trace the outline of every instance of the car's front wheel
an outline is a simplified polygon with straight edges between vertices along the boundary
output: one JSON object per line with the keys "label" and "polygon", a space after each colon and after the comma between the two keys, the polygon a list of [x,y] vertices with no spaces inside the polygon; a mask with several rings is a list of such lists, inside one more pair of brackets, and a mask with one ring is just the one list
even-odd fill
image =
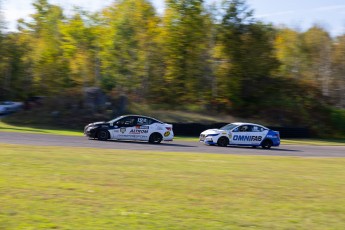
{"label": "car's front wheel", "polygon": [[226,147],[229,143],[229,139],[226,137],[220,137],[217,142],[217,145],[222,147]]}
{"label": "car's front wheel", "polygon": [[108,131],[106,130],[101,130],[99,131],[98,131],[97,135],[97,139],[103,141],[105,141],[109,139],[109,135],[110,136]]}
{"label": "car's front wheel", "polygon": [[263,141],[261,145],[262,147],[262,148],[266,149],[270,149],[272,145],[272,144],[271,140],[266,139],[266,140]]}
{"label": "car's front wheel", "polygon": [[157,133],[152,133],[149,138],[149,143],[155,144],[159,144],[162,140],[163,138],[161,134]]}

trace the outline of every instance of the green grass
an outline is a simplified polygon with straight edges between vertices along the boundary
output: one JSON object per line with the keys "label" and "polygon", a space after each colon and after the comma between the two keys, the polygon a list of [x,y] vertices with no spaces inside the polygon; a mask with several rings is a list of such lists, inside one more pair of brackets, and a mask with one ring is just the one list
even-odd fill
{"label": "green grass", "polygon": [[334,229],[344,229],[345,217],[345,159],[341,158],[260,157],[190,153],[171,153],[140,151],[106,150],[79,148],[9,145],[0,144],[0,229],[122,229],[197,229],[311,229],[315,230]]}
{"label": "green grass", "polygon": [[28,133],[47,134],[63,135],[76,136],[82,136],[83,134],[83,130],[77,131],[53,129],[49,128],[41,128],[26,126],[18,126],[10,125],[0,121],[0,131],[7,132],[15,132]]}
{"label": "green grass", "polygon": [[284,144],[295,145],[293,144],[300,145],[309,145],[326,146],[334,146],[345,145],[345,140],[343,139],[284,139],[281,141],[283,145]]}

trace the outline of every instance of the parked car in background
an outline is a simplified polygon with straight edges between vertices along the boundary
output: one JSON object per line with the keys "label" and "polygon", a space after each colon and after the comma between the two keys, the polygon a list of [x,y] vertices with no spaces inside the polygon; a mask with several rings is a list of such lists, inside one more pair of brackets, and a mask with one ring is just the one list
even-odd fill
{"label": "parked car in background", "polygon": [[24,103],[24,109],[27,110],[34,108],[38,106],[41,106],[42,105],[45,98],[44,96],[32,96],[28,98],[27,98]]}
{"label": "parked car in background", "polygon": [[140,115],[124,115],[107,122],[97,122],[86,125],[84,129],[84,135],[88,137],[93,138],[100,140],[107,140],[111,139],[118,140],[126,140],[147,141],[150,143],[158,144],[162,141],[172,141],[174,137],[173,129],[171,124],[164,123],[154,118],[149,117]]}
{"label": "parked car in background", "polygon": [[255,147],[260,146],[263,148],[268,149],[272,146],[280,146],[280,135],[278,131],[273,131],[268,128],[258,124],[239,122],[226,125],[218,129],[210,129],[203,131],[200,135],[200,141],[206,144],[211,145],[216,145],[224,147],[230,145],[251,146]]}
{"label": "parked car in background", "polygon": [[2,105],[0,105],[0,115],[3,115],[8,113],[8,111],[7,107],[6,107]]}
{"label": "parked car in background", "polygon": [[4,112],[1,114],[6,114],[18,111],[23,108],[23,103],[21,102],[5,101],[1,102],[0,103],[0,108],[3,108],[1,109],[0,110],[0,114],[1,112],[2,111]]}

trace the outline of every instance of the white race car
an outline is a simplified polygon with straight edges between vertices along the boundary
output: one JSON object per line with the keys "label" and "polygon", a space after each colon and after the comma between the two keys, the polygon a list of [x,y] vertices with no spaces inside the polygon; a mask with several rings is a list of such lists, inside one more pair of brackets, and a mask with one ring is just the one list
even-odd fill
{"label": "white race car", "polygon": [[238,123],[232,123],[224,126],[219,129],[210,129],[203,131],[200,135],[200,141],[206,144],[211,145],[216,145],[224,147],[230,145],[252,146],[254,147],[261,146],[266,149],[268,149],[272,146],[280,146],[280,135],[278,131],[274,131],[267,128],[261,125],[250,123],[236,122]]}
{"label": "white race car", "polygon": [[164,123],[156,119],[150,117],[138,115],[124,115],[107,122],[97,122],[89,124],[84,128],[84,135],[92,138],[96,138],[99,140],[106,140],[110,139],[123,140],[130,140],[147,141],[151,143],[159,143],[163,140],[164,141],[172,141],[174,137],[173,129],[171,124]]}

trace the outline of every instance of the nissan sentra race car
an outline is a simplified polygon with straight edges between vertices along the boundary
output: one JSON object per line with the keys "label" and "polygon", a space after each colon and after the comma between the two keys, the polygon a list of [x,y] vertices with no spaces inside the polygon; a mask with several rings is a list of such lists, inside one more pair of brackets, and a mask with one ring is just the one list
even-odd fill
{"label": "nissan sentra race car", "polygon": [[280,135],[278,131],[274,131],[267,128],[261,125],[250,123],[246,123],[238,122],[225,125],[219,129],[210,129],[203,131],[200,135],[200,142],[210,145],[216,145],[224,147],[230,145],[253,146],[253,147],[262,146],[262,148],[268,149],[272,146],[280,146]]}
{"label": "nissan sentra race car", "polygon": [[164,123],[156,119],[150,117],[138,115],[124,115],[107,122],[97,122],[86,125],[84,129],[84,135],[92,138],[105,141],[109,139],[124,140],[130,140],[147,141],[151,143],[159,143],[163,140],[164,141],[172,141],[174,136],[173,130],[171,124]]}

